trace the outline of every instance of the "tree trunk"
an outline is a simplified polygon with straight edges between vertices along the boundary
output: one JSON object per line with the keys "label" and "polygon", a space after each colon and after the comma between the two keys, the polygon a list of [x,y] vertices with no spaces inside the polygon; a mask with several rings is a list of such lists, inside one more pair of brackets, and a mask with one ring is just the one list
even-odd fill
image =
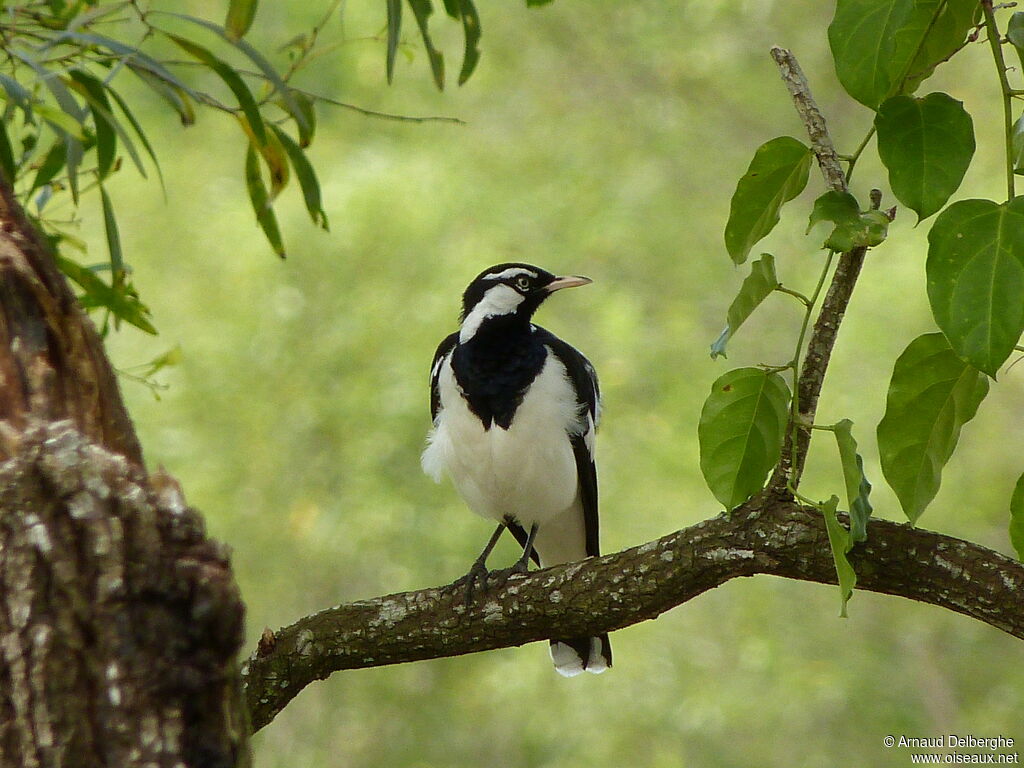
{"label": "tree trunk", "polygon": [[234,766],[248,763],[248,733],[236,659],[242,641],[243,607],[224,548],[206,537],[199,514],[187,507],[177,483],[164,474],[146,475],[139,444],[99,337],[57,269],[43,238],[29,223],[6,182],[0,181],[0,718],[0,766]]}

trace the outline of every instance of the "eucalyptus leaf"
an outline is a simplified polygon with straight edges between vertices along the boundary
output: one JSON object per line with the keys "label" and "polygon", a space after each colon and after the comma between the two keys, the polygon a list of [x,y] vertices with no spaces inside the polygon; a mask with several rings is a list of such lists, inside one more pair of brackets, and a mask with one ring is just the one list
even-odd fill
{"label": "eucalyptus leaf", "polygon": [[110,265],[112,276],[112,280],[116,286],[122,281],[125,270],[119,231],[113,206],[106,189],[100,184],[101,201],[105,231],[110,259]]}
{"label": "eucalyptus leaf", "polygon": [[207,49],[197,43],[175,34],[165,33],[168,38],[219,76],[235,96],[257,143],[261,147],[267,143],[267,135],[263,120],[255,100],[246,84],[234,69]]}
{"label": "eucalyptus leaf", "polygon": [[880,107],[875,119],[879,155],[888,170],[891,189],[899,200],[918,214],[919,220],[930,216],[939,210],[959,187],[973,156],[975,148],[973,121],[960,102],[944,93],[936,92],[922,98],[896,96],[885,101]]}
{"label": "eucalyptus leaf", "polygon": [[926,267],[928,295],[934,317],[956,354],[993,377],[1009,356],[1024,330],[1024,197],[1018,197],[1003,204],[977,199],[959,201],[949,206],[936,220],[928,236],[929,246]]}
{"label": "eucalyptus leaf", "polygon": [[229,7],[224,27],[227,34],[232,40],[237,40],[242,38],[250,28],[254,20],[257,8],[257,0],[229,0]]}
{"label": "eucalyptus leaf", "polygon": [[100,306],[110,310],[114,316],[152,335],[157,335],[157,331],[150,321],[148,308],[140,302],[133,292],[119,291],[103,282],[95,273],[68,259],[57,254],[55,258],[60,271],[86,292],[81,298],[81,302],[86,308]]}
{"label": "eucalyptus leaf", "polygon": [[402,0],[387,0],[387,35],[386,58],[386,71],[387,81],[390,85],[393,80],[395,58],[400,40],[402,13]]}
{"label": "eucalyptus leaf", "polygon": [[247,152],[245,166],[245,180],[251,203],[259,225],[263,231],[268,241],[278,256],[285,258],[286,254],[276,216],[272,208],[270,195],[262,178],[257,151],[250,142]]}
{"label": "eucalyptus leaf", "polygon": [[767,475],[779,460],[790,401],[790,392],[784,379],[778,373],[769,373],[757,368],[740,368],[728,372],[715,381],[702,410],[698,428],[701,470],[708,485],[717,499],[730,511],[762,489]]}
{"label": "eucalyptus leaf", "polygon": [[13,184],[17,174],[17,169],[14,158],[13,152],[7,132],[5,124],[0,120],[0,168],[2,168],[4,180],[9,184]]}
{"label": "eucalyptus leaf", "polygon": [[162,172],[158,159],[142,127],[125,101],[114,89],[108,86],[106,91],[114,100],[117,104],[133,129],[156,168],[161,187],[164,187]]}
{"label": "eucalyptus leaf", "polygon": [[432,13],[432,8],[430,0],[407,0],[417,22],[423,43],[426,50],[436,86],[440,90],[444,89],[445,74],[443,57],[440,51],[434,46],[429,29],[429,18]]}
{"label": "eucalyptus leaf", "polygon": [[474,71],[480,58],[479,43],[482,33],[479,15],[472,0],[455,0],[460,9],[460,15],[463,27],[465,45],[462,65],[458,79],[458,84],[462,85],[467,81]]}
{"label": "eucalyptus leaf", "polygon": [[157,11],[152,11],[154,15],[164,15],[180,19],[199,26],[212,32],[231,44],[249,58],[263,74],[287,105],[287,111],[300,125],[300,129],[309,130],[309,126],[304,124],[304,118],[300,107],[291,88],[285,83],[278,72],[260,52],[243,39],[232,39],[224,28],[203,19],[186,14]]}
{"label": "eucalyptus leaf", "polygon": [[987,377],[957,356],[942,333],[931,333],[915,338],[896,361],[887,396],[886,410],[877,430],[877,435],[882,473],[895,492],[908,519],[915,523],[939,490],[942,470],[954,451],[963,426],[973,418],[989,387]]}
{"label": "eucalyptus leaf", "polygon": [[770,140],[758,148],[746,172],[739,181],[731,201],[730,213],[725,232],[725,242],[729,255],[736,264],[744,263],[752,247],[772,230],[778,222],[782,205],[797,196],[806,186],[812,157],[810,149],[798,140],[785,136]]}
{"label": "eucalyptus leaf", "polygon": [[134,62],[129,61],[126,66],[150,88],[177,112],[182,126],[189,126],[195,123],[195,111],[188,91],[177,86],[172,82],[166,81],[148,69],[143,67],[136,66]]}
{"label": "eucalyptus leaf", "polygon": [[[114,159],[113,155],[116,149],[115,136],[119,139],[142,177],[147,178],[146,170],[131,138],[112,112],[107,90],[99,80],[87,73],[76,70],[70,73],[71,81],[88,102],[97,130],[97,151],[99,156],[106,154],[106,162],[98,162],[101,179],[106,176]],[[111,132],[115,135],[104,139],[104,135]],[[105,141],[110,145],[103,151]]]}
{"label": "eucalyptus leaf", "polygon": [[278,139],[286,152],[300,184],[306,208],[314,224],[325,230],[329,230],[327,217],[322,207],[320,186],[313,167],[299,145],[282,130],[275,125],[271,125]]}

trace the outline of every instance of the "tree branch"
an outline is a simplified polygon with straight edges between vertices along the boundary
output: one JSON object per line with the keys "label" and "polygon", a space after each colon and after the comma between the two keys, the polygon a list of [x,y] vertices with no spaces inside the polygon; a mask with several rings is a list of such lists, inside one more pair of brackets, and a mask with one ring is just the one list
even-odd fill
{"label": "tree branch", "polygon": [[[785,497],[788,481],[794,488],[798,484],[809,445],[817,404],[838,331],[863,264],[867,248],[863,247],[841,254],[809,341],[796,389],[799,423],[789,425],[781,457],[769,484],[774,493]],[[826,185],[833,191],[847,192],[847,182],[824,118],[811,95],[809,85],[796,59],[790,51],[777,46],[771,48],[771,54],[792,97],[796,110],[804,124]]]}
{"label": "tree branch", "polygon": [[[611,555],[547,569],[512,579],[504,588],[479,597],[468,612],[461,592],[438,588],[395,594],[334,607],[304,618],[274,634],[267,631],[242,671],[254,729],[264,727],[303,687],[336,671],[451,656],[517,645],[559,636],[595,635],[648,620],[734,578],[764,573],[805,581],[836,584],[836,575],[823,520],[818,511],[767,496],[753,499],[727,516],[721,515],[640,546]],[[854,547],[849,556],[858,574],[858,588],[905,597],[954,610],[1024,639],[1024,565],[995,552],[962,540],[884,520],[872,520],[870,540]]]}

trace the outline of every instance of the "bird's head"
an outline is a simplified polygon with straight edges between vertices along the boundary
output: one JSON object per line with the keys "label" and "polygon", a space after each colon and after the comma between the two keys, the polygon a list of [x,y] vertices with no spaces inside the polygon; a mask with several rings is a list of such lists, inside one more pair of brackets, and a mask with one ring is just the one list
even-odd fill
{"label": "bird's head", "polygon": [[534,266],[521,263],[505,263],[490,267],[478,275],[469,285],[463,294],[463,309],[461,317],[463,341],[473,336],[482,323],[489,318],[514,317],[526,323],[546,298],[559,289],[585,285],[592,282],[589,278],[580,276],[558,276]]}

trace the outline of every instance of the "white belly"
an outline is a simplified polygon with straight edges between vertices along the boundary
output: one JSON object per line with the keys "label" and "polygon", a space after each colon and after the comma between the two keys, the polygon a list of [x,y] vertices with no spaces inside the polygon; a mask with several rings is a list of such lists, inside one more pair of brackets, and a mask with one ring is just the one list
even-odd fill
{"label": "white belly", "polygon": [[438,381],[442,408],[422,459],[424,469],[438,480],[443,472],[451,477],[456,488],[471,509],[484,517],[500,520],[510,516],[525,527],[546,521],[572,507],[576,499],[578,482],[575,461],[568,434],[579,429],[580,414],[564,366],[549,352],[544,368],[534,381],[507,430],[495,425],[486,430],[460,394],[449,361],[444,362]]}

